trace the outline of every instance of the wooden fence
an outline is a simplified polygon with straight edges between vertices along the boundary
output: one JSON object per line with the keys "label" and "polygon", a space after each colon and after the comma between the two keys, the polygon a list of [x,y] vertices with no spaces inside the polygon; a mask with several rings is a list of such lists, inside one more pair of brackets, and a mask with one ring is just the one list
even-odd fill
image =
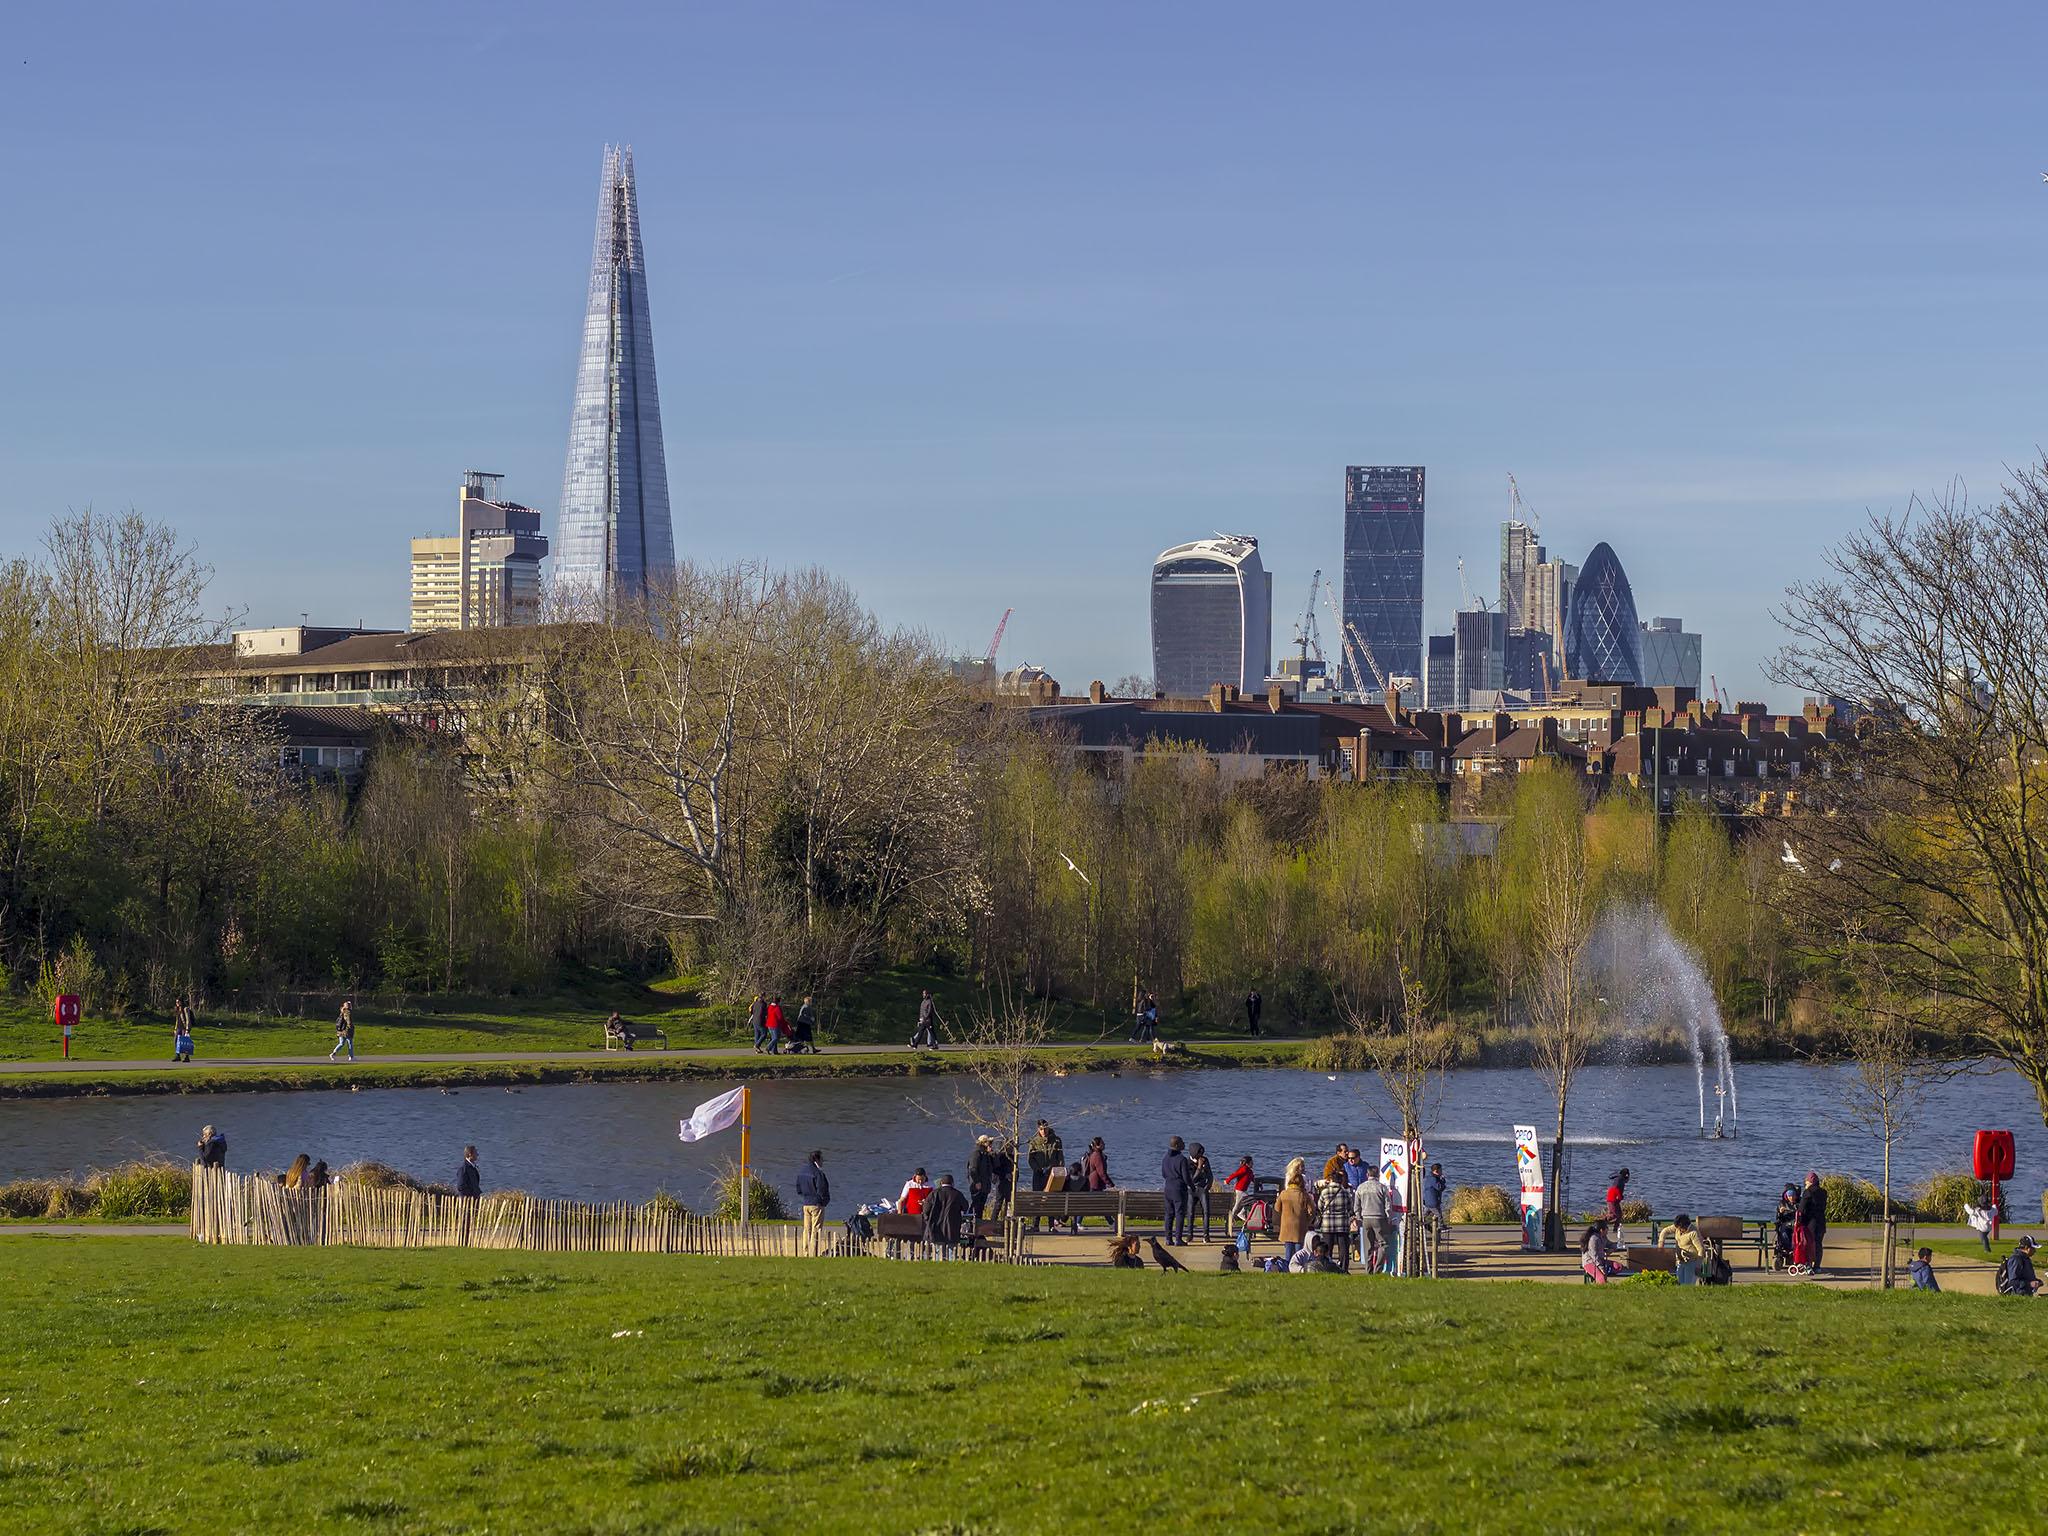
{"label": "wooden fence", "polygon": [[[320,1189],[287,1189],[273,1179],[193,1166],[190,1236],[206,1244],[402,1248],[460,1247],[537,1252],[635,1253],[767,1257],[931,1257],[920,1245],[894,1245],[851,1237],[840,1225],[824,1230],[819,1253],[806,1252],[798,1223],[740,1223],[688,1215],[672,1205],[591,1204],[500,1194],[473,1200],[406,1189],[339,1183]],[[1036,1263],[994,1250],[959,1251],[959,1257],[1020,1263]]]}

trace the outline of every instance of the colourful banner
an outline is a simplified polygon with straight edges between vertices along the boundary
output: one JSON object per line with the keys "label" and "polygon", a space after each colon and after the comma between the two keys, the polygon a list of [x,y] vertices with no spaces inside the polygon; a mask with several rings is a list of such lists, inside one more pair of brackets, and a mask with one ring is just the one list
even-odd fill
{"label": "colourful banner", "polygon": [[1402,1138],[1382,1138],[1380,1145],[1379,1175],[1382,1182],[1390,1186],[1390,1211],[1396,1218],[1405,1215],[1410,1165],[1408,1142]]}
{"label": "colourful banner", "polygon": [[1522,1205],[1526,1208],[1540,1208],[1544,1202],[1545,1186],[1536,1128],[1531,1125],[1517,1125],[1513,1127],[1516,1165]]}

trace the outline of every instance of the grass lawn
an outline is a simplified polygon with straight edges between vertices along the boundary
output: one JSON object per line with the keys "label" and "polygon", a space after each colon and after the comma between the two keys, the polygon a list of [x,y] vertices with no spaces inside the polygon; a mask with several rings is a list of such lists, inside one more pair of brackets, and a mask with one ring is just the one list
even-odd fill
{"label": "grass lawn", "polygon": [[[603,1019],[615,1007],[630,1021],[659,1025],[673,1047],[752,1047],[743,1011],[705,1002],[690,977],[644,984],[621,976],[591,973],[573,987],[525,998],[360,993],[355,1005],[358,1055],[428,1053],[586,1050],[599,1057]],[[911,1032],[921,988],[931,986],[946,1018],[963,1018],[979,999],[976,989],[965,980],[898,968],[867,978],[821,1012],[824,1043],[903,1043]],[[292,993],[287,1015],[237,1013],[230,1007],[202,1009],[194,1038],[200,1062],[240,1057],[324,1054],[333,1046],[333,1021],[341,993]],[[169,1019],[134,1010],[125,1018],[87,1017],[74,1036],[73,1055],[85,1060],[166,1059],[171,1052]],[[56,1059],[60,1042],[46,1007],[30,997],[0,996],[0,1060]],[[1127,1037],[1129,1020],[1059,1003],[1050,1015],[1056,1038],[1076,1043]],[[1172,1039],[1226,1039],[1232,1036],[1189,1018],[1169,1022],[1162,1032]],[[792,1018],[799,998],[783,1000]]]}
{"label": "grass lawn", "polygon": [[1575,1287],[834,1263],[416,1252],[202,1249],[175,1239],[0,1238],[9,1348],[0,1354],[0,1528],[42,1531],[1172,1531],[1904,1529],[1925,1521],[1995,1530],[2036,1523],[2040,1352],[2048,1340],[2048,1309],[1983,1298],[1791,1288]]}

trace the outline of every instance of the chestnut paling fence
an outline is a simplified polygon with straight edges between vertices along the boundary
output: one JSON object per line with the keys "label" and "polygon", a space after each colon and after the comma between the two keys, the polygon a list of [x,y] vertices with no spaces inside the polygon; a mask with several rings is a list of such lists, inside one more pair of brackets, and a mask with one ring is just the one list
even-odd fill
{"label": "chestnut paling fence", "polygon": [[[502,1194],[470,1199],[398,1187],[379,1187],[343,1182],[317,1189],[287,1188],[271,1178],[193,1166],[190,1235],[202,1244],[403,1248],[458,1247],[539,1252],[635,1253],[767,1257],[930,1257],[922,1246],[856,1238],[839,1228],[827,1230],[815,1251],[805,1249],[800,1226],[788,1223],[739,1222],[693,1216],[668,1203],[585,1203]],[[955,1256],[985,1261],[1029,1262],[996,1250],[962,1250]]]}

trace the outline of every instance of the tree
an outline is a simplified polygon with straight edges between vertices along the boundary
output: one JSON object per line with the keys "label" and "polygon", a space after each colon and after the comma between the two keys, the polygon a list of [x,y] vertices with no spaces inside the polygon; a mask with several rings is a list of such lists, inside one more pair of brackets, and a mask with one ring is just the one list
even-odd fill
{"label": "tree", "polygon": [[[1042,1092],[1041,1053],[1051,1034],[1046,1006],[1042,1001],[1018,999],[1005,983],[993,988],[959,1026],[947,1023],[947,1036],[960,1050],[962,1078],[953,1089],[954,1118],[976,1133],[989,1135],[1009,1156],[1012,1171],[1005,1206],[1013,1211],[1026,1126],[1035,1118]],[[1011,1233],[1021,1230],[1014,1218],[1007,1224]]]}
{"label": "tree", "polygon": [[1548,1187],[1547,1240],[1554,1248],[1563,1242],[1563,1148],[1572,1082],[1586,1063],[1592,1038],[1583,967],[1598,911],[1588,852],[1584,794],[1577,780],[1566,771],[1544,765],[1522,774],[1508,828],[1506,855],[1516,862],[1530,895],[1530,925],[1535,961],[1529,997],[1534,1067],[1551,1089],[1556,1112]]}
{"label": "tree", "polygon": [[1855,1073],[1844,1085],[1845,1110],[1851,1123],[1877,1137],[1882,1147],[1882,1287],[1890,1290],[1895,1277],[1892,1201],[1892,1155],[1895,1144],[1912,1126],[1929,1089],[1965,1068],[1923,1055],[1912,1016],[1892,990],[1890,976],[1879,959],[1865,955],[1853,940],[1846,947],[1841,963],[1848,979],[1848,993],[1838,1027]]}
{"label": "tree", "polygon": [[1823,946],[1853,918],[1900,989],[1935,996],[1962,1037],[2010,1064],[2027,1079],[2048,1122],[2048,625],[2048,461],[2019,471],[1993,507],[1969,506],[1959,495],[1878,517],[1827,555],[1827,575],[1789,588],[1780,619],[1793,636],[1771,669],[1776,680],[1862,710],[1853,746],[1820,754],[1821,782],[1806,789],[1791,835],[1798,874],[1786,882],[1782,911],[1813,948]]}
{"label": "tree", "polygon": [[[1402,1005],[1397,1010],[1361,1011],[1345,1004],[1348,1035],[1360,1055],[1370,1064],[1399,1124],[1403,1139],[1414,1146],[1434,1122],[1445,1074],[1456,1059],[1457,1037],[1454,1027],[1434,1011],[1429,990],[1404,961],[1397,966]],[[1402,1269],[1409,1274],[1421,1273],[1420,1243],[1404,1244]],[[1421,1171],[1410,1166],[1409,1188],[1401,1193],[1405,1206],[1416,1212],[1415,1186]]]}

